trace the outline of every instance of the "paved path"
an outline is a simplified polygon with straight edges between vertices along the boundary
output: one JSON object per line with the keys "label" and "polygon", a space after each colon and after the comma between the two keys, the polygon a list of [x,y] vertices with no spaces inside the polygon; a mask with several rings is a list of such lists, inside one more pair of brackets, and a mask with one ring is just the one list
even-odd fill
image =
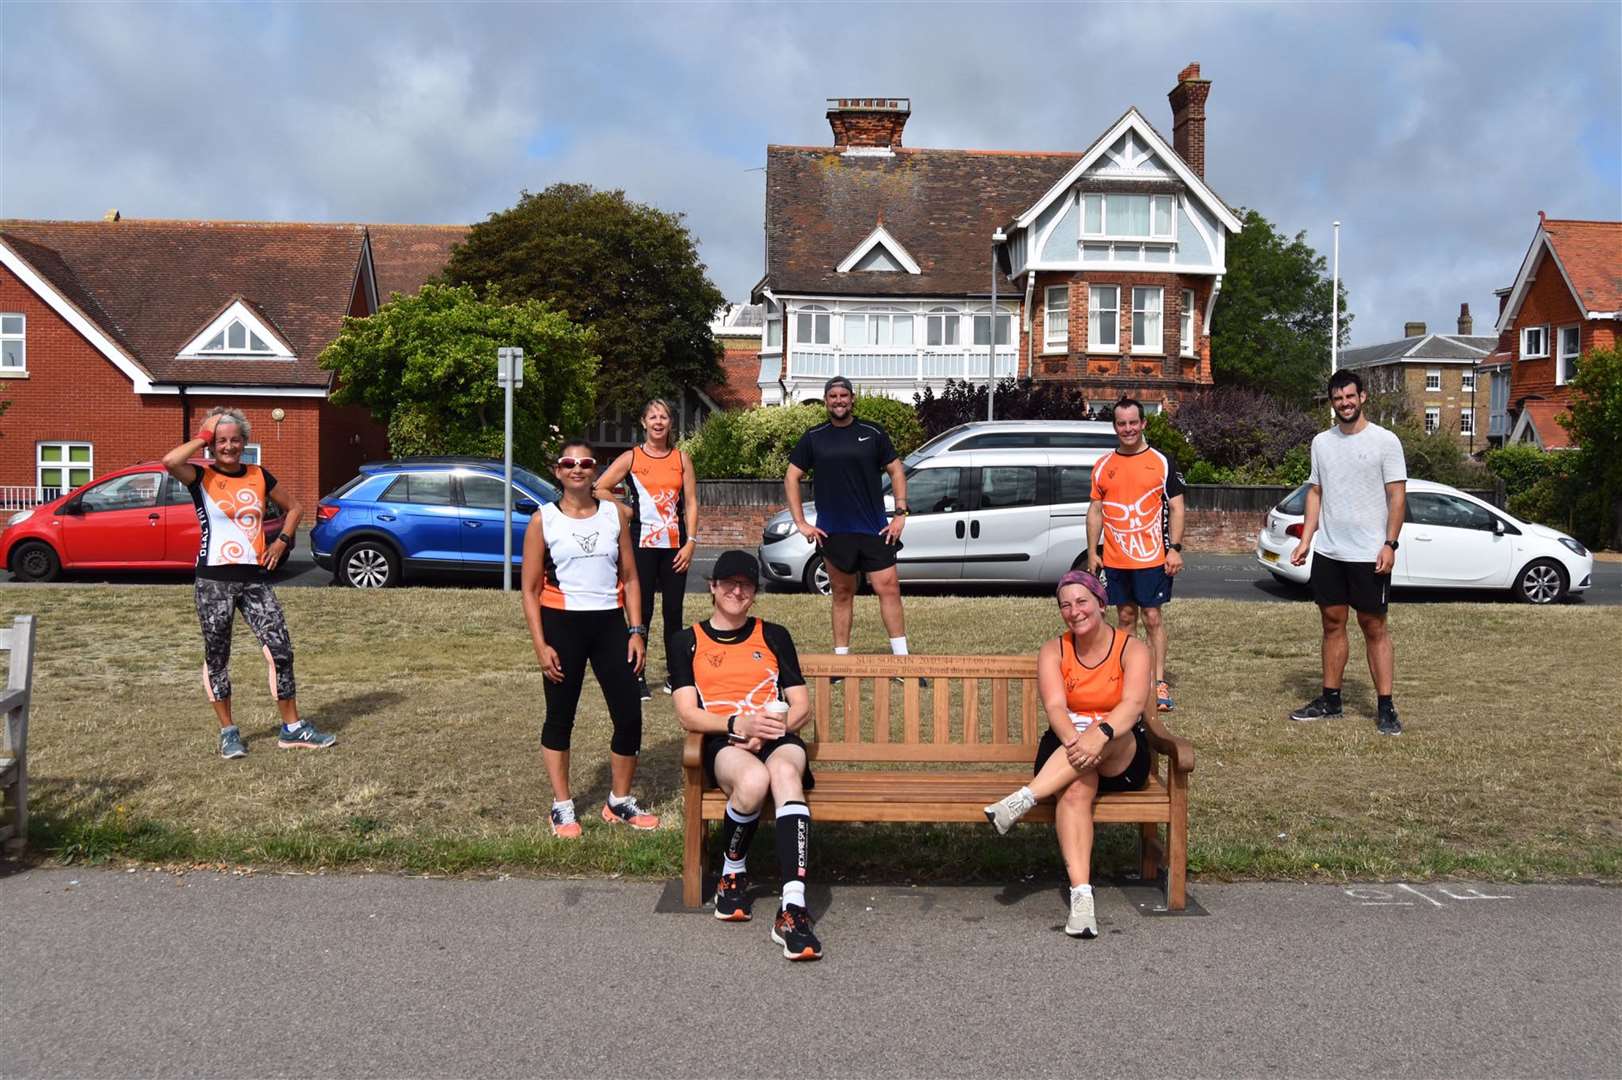
{"label": "paved path", "polygon": [[1157,917],[1134,909],[1131,889],[1100,888],[1101,939],[1081,943],[1064,938],[1057,889],[813,887],[827,957],[816,965],[789,965],[768,942],[765,921],[724,926],[702,913],[662,913],[659,884],[513,880],[455,881],[343,876],[294,877],[47,869],[0,878],[0,1076],[1016,1076],[1613,1077],[1622,1058],[1622,891],[1598,887],[1197,885],[1193,895],[1209,916]]}
{"label": "paved path", "polygon": [[[1185,570],[1176,584],[1176,598],[1213,598],[1283,602],[1308,602],[1307,590],[1282,585],[1258,565],[1251,554],[1190,552]],[[277,572],[272,581],[278,588],[292,586],[335,587],[330,573],[316,567],[306,547],[296,548],[288,565]],[[1594,568],[1595,587],[1574,603],[1578,605],[1622,605],[1622,561],[1599,561]],[[1507,593],[1457,590],[1402,590],[1396,594],[1397,603],[1480,602],[1506,602]],[[189,581],[184,575],[122,574],[74,577],[70,583],[173,584]],[[688,593],[697,595],[708,591],[704,578],[722,548],[699,548],[689,576]],[[413,581],[433,587],[460,587],[499,588],[499,577],[476,579],[449,576],[429,581]],[[1010,590],[1005,588],[964,586],[952,591],[968,595],[996,595]],[[910,584],[905,586],[908,595],[943,595],[941,587]],[[0,582],[11,582],[11,575],[0,571]],[[1026,589],[1032,595],[1046,590]],[[28,586],[24,588],[49,588],[58,586]]]}

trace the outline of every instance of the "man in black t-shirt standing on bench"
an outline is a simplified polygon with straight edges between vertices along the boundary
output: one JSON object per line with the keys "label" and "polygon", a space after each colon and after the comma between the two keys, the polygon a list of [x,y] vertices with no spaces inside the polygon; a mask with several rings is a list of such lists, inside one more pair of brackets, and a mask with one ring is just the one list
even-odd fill
{"label": "man in black t-shirt standing on bench", "polygon": [[[824,401],[829,420],[805,433],[792,451],[785,479],[788,508],[800,533],[819,548],[827,565],[833,595],[832,626],[835,655],[849,654],[857,583],[864,572],[879,601],[881,615],[894,655],[908,655],[904,616],[895,562],[908,511],[904,469],[888,435],[881,426],[854,417],[854,393],[849,379],[837,375],[825,385]],[[806,473],[815,471],[817,525],[806,521],[800,497],[800,481]],[[880,477],[886,472],[890,475],[895,509],[887,521]]]}

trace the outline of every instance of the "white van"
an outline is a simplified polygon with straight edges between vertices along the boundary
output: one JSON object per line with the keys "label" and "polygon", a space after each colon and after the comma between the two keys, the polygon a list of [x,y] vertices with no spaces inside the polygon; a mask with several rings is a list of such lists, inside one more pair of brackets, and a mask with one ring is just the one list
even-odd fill
{"label": "white van", "polygon": [[[897,561],[899,577],[905,582],[1050,584],[1074,566],[1083,564],[1092,465],[1118,444],[1111,424],[1098,421],[994,421],[965,424],[937,436],[905,459],[909,515]],[[797,532],[786,509],[767,521],[758,555],[769,581],[798,584],[826,595],[830,586],[821,554]],[[815,503],[809,501],[804,507],[808,522],[815,523]],[[893,509],[893,499],[886,493],[886,508]]]}

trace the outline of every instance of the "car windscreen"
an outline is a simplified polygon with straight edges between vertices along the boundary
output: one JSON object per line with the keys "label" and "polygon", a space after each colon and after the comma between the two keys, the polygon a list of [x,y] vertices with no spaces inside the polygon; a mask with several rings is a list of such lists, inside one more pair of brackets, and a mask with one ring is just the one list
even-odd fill
{"label": "car windscreen", "polygon": [[1276,506],[1276,510],[1282,514],[1297,516],[1304,516],[1305,512],[1307,494],[1310,484],[1303,483]]}

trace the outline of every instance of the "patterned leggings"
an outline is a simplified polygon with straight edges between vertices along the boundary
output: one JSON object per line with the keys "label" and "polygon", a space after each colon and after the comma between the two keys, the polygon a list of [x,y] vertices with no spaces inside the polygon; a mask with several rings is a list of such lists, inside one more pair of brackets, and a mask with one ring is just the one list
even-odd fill
{"label": "patterned leggings", "polygon": [[205,661],[204,683],[210,701],[230,700],[232,693],[229,671],[234,613],[239,609],[261,645],[268,664],[271,691],[278,701],[296,697],[291,640],[281,606],[270,586],[260,581],[245,582],[198,578],[195,584],[195,599],[203,636]]}

